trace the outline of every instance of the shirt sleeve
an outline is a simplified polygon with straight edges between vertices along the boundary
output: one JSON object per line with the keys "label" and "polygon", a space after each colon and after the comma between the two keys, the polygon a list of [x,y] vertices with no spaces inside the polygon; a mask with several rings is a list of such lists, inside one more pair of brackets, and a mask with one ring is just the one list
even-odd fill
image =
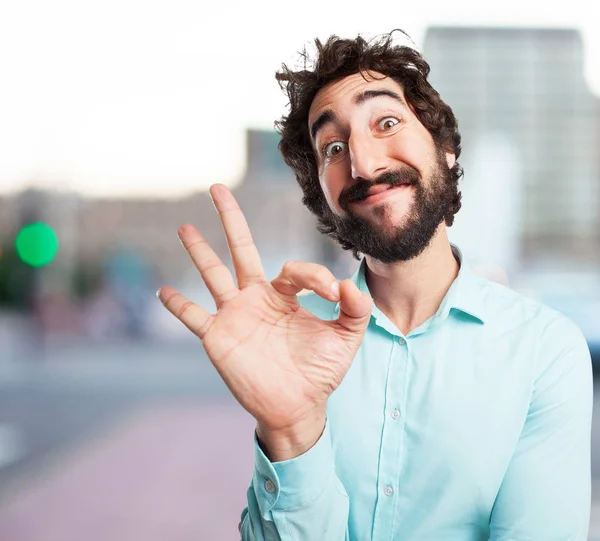
{"label": "shirt sleeve", "polygon": [[344,541],[348,539],[347,528],[349,505],[348,495],[335,472],[334,459],[328,423],[326,423],[325,430],[315,445],[305,453],[291,460],[271,463],[260,447],[255,433],[254,437],[255,453],[255,466],[252,481],[247,493],[248,505],[243,511],[240,525],[241,541],[312,541],[323,539],[334,541]]}
{"label": "shirt sleeve", "polygon": [[493,507],[490,525],[490,541],[524,541],[528,540],[563,541],[586,541],[588,534],[591,498],[591,424],[593,401],[593,380],[590,353],[583,333],[570,321],[562,316],[547,327],[540,344],[540,352],[534,375],[530,406],[522,432]]}

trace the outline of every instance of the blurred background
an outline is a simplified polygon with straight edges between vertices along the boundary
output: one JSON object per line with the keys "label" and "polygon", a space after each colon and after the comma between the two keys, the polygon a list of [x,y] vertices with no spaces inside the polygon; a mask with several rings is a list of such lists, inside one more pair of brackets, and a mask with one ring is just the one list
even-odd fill
{"label": "blurred background", "polygon": [[[373,36],[402,27],[431,64],[431,82],[457,115],[463,138],[463,207],[449,233],[476,271],[562,311],[578,324],[587,337],[595,368],[600,361],[600,70],[599,3],[573,1],[540,11],[539,4],[510,0],[497,4],[466,2],[423,2],[408,9],[397,3],[324,3],[308,0],[300,4],[224,2],[207,5],[184,0],[167,3],[124,0],[92,4],[65,0],[26,0],[0,6],[0,412],[0,539],[9,541],[137,541],[234,540],[252,472],[253,421],[229,395],[199,343],[154,297],[157,287],[169,284],[210,310],[214,304],[175,235],[180,224],[193,222],[227,262],[225,238],[206,189],[216,181],[230,185],[247,217],[270,279],[289,258],[324,263],[341,279],[351,276],[358,263],[315,230],[316,222],[301,203],[301,191],[279,155],[273,122],[286,112],[286,101],[273,76],[283,62],[297,66],[297,52],[315,38]],[[590,539],[600,539],[600,428],[594,419],[592,450],[594,485]]]}

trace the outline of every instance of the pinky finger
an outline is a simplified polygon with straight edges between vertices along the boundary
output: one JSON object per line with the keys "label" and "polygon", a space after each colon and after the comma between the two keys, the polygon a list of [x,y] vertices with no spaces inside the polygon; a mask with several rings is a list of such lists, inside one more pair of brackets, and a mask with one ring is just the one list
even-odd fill
{"label": "pinky finger", "polygon": [[203,339],[206,333],[212,324],[213,320],[213,316],[201,307],[181,295],[173,288],[166,286],[158,290],[157,295],[159,299],[167,309],[176,317],[191,331],[201,339]]}

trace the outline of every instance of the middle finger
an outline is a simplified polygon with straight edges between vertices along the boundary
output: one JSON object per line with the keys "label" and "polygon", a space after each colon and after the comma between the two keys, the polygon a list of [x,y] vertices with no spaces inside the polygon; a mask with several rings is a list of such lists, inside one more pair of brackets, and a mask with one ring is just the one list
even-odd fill
{"label": "middle finger", "polygon": [[211,185],[210,193],[223,225],[240,289],[256,283],[266,283],[267,281],[261,261],[244,215],[234,197],[226,186],[219,184]]}

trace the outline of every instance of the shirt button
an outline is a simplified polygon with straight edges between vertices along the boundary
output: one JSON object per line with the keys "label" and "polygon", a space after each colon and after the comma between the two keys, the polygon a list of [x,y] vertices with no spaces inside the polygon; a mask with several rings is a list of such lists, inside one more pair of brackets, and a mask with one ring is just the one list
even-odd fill
{"label": "shirt button", "polygon": [[391,417],[394,419],[398,419],[400,416],[400,411],[398,409],[394,409],[391,413]]}
{"label": "shirt button", "polygon": [[275,492],[275,487],[274,483],[270,480],[267,480],[265,483],[265,488],[268,493],[272,493]]}
{"label": "shirt button", "polygon": [[384,488],[384,493],[386,496],[390,496],[393,494],[393,490],[392,486],[389,485]]}
{"label": "shirt button", "polygon": [[406,340],[404,338],[400,337],[399,336],[398,341],[399,345],[404,346],[406,344]]}

